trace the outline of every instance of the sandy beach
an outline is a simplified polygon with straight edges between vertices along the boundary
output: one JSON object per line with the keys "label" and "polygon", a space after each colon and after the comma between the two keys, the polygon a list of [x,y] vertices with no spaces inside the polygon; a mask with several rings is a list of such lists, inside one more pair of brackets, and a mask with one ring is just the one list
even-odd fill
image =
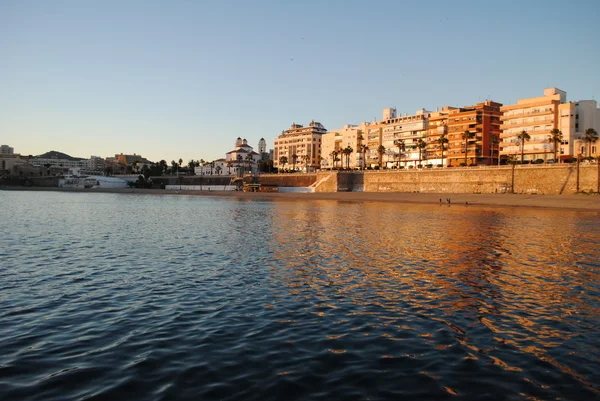
{"label": "sandy beach", "polygon": [[184,191],[153,189],[73,189],[49,187],[5,187],[0,190],[41,191],[55,191],[80,193],[85,192],[133,194],[208,196],[233,197],[251,199],[306,200],[321,200],[367,202],[389,202],[413,204],[439,204],[441,199],[443,204],[447,204],[445,199],[450,198],[451,205],[464,206],[511,207],[537,208],[600,212],[600,196],[583,194],[575,195],[534,195],[512,194],[459,194],[437,193],[401,193],[351,192],[287,193],[261,193],[226,191]]}

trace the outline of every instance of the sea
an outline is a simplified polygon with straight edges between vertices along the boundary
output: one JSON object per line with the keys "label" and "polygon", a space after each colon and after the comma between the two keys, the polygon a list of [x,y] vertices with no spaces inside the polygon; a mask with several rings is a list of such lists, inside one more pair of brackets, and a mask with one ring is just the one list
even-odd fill
{"label": "sea", "polygon": [[173,195],[0,191],[0,400],[510,400],[600,400],[600,217],[599,213],[535,209],[316,200]]}

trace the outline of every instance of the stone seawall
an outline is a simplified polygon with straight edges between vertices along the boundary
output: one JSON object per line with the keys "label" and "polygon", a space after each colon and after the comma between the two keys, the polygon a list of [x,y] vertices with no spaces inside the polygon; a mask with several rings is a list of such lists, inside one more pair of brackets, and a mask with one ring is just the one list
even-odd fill
{"label": "stone seawall", "polygon": [[[514,192],[528,194],[572,194],[577,192],[577,165],[570,165],[542,166],[508,166],[484,168],[466,168],[409,170],[405,171],[380,171],[320,173],[317,182],[322,175],[330,174],[334,175],[322,185],[317,188],[317,192],[343,192],[347,191],[362,192],[406,192],[439,193],[510,193],[514,184]],[[598,179],[600,171],[596,164],[579,166],[579,190],[587,192],[598,192]]]}
{"label": "stone seawall", "polygon": [[263,185],[275,185],[283,187],[308,187],[312,185],[317,179],[317,174],[264,174],[259,176],[259,183]]}

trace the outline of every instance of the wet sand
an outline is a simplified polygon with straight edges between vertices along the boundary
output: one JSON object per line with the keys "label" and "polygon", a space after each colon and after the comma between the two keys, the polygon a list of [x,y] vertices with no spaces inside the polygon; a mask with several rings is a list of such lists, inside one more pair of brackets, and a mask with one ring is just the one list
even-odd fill
{"label": "wet sand", "polygon": [[534,195],[512,194],[459,194],[437,193],[401,193],[361,192],[339,192],[331,193],[327,192],[309,193],[261,193],[226,191],[184,191],[152,189],[73,189],[49,187],[5,187],[0,190],[58,191],[65,192],[89,192],[135,194],[206,196],[221,196],[251,199],[309,200],[321,200],[367,202],[389,202],[415,204],[439,204],[441,199],[443,205],[447,205],[446,199],[450,197],[450,205],[466,207],[471,206],[540,208],[600,212],[600,195]]}

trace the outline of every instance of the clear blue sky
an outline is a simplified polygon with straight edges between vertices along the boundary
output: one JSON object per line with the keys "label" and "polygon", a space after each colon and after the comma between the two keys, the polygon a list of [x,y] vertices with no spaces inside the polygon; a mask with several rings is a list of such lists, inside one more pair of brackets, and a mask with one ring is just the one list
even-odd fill
{"label": "clear blue sky", "polygon": [[18,153],[35,155],[54,149],[79,157],[110,156],[119,153],[139,153],[151,160],[196,159],[214,160],[232,149],[236,137],[245,137],[253,147],[262,136],[272,148],[273,139],[293,122],[307,124],[313,118],[331,129],[380,117],[383,107],[397,107],[402,114],[445,105],[469,105],[489,98],[509,105],[517,99],[541,95],[544,87],[554,86],[567,91],[569,101],[600,97],[599,0],[559,1],[385,1],[222,1],[56,0],[50,1],[0,0],[0,143],[12,145]]}

